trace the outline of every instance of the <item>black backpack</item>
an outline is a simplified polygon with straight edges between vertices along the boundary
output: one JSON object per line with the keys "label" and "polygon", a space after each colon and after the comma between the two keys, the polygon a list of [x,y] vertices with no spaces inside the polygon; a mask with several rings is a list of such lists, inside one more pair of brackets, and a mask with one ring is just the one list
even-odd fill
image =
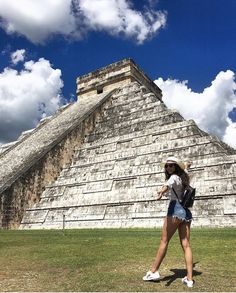
{"label": "black backpack", "polygon": [[193,205],[195,199],[196,189],[192,187],[190,185],[186,187],[183,193],[182,200],[183,201],[180,201],[178,196],[174,189],[175,188],[172,188],[177,198],[181,205],[185,208],[191,208]]}

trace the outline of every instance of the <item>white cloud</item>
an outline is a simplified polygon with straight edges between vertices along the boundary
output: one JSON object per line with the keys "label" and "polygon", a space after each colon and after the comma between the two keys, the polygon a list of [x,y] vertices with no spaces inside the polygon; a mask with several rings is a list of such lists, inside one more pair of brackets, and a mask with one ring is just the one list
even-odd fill
{"label": "white cloud", "polygon": [[3,72],[0,73],[0,142],[7,142],[16,139],[22,131],[35,127],[40,119],[46,116],[54,114],[60,105],[61,103],[61,98],[60,93],[63,86],[63,82],[61,79],[61,70],[57,69],[53,69],[49,61],[41,58],[37,61],[29,61],[24,63],[24,67],[20,72],[9,67],[5,68]]}
{"label": "white cloud", "polygon": [[185,119],[194,119],[200,128],[212,134],[216,135],[230,145],[236,148],[236,129],[235,127],[236,123],[231,121],[228,116],[229,112],[236,106],[236,96],[235,91],[236,89],[235,76],[233,72],[229,70],[225,71],[226,72],[221,71],[212,82],[210,86],[206,88],[200,93],[193,92],[189,87],[188,89],[187,81],[181,81],[169,79],[165,80],[159,78],[154,82],[162,89],[163,95],[163,100],[168,107],[176,109],[183,115]]}
{"label": "white cloud", "polygon": [[21,49],[19,50],[18,50],[12,53],[11,56],[11,60],[14,65],[16,65],[18,62],[23,61],[24,61],[25,55],[26,50],[25,49]]}
{"label": "white cloud", "polygon": [[236,148],[236,123],[231,121],[229,118],[228,120],[229,125],[226,129],[225,133],[223,137],[224,142],[225,142],[235,148]]}
{"label": "white cloud", "polygon": [[60,34],[68,36],[72,34],[76,35],[75,28],[76,30],[75,19],[71,12],[71,0],[42,0],[38,1],[26,0],[0,0],[0,15],[2,19],[1,25],[9,34],[16,33],[26,36],[31,41],[35,43],[42,43],[52,34]]}
{"label": "white cloud", "polygon": [[111,34],[116,35],[123,35],[126,37],[136,38],[138,43],[142,43],[148,38],[155,34],[160,28],[165,26],[166,20],[166,15],[164,12],[156,11],[150,8],[146,8],[143,13],[132,9],[129,1],[123,0],[93,0],[93,6],[90,0],[79,0],[79,7],[85,18],[86,25],[89,30],[103,30],[107,31]]}
{"label": "white cloud", "polygon": [[166,13],[154,9],[152,5],[146,6],[142,12],[132,8],[131,1],[125,0],[42,0],[38,1],[26,0],[0,0],[0,14],[1,20],[0,24],[9,34],[16,33],[23,35],[34,43],[42,43],[51,36],[57,34],[72,38],[81,38],[87,31],[104,31],[112,35],[121,36],[128,38],[133,38],[139,43],[143,43],[146,39],[155,35],[161,28],[165,26],[166,20]]}

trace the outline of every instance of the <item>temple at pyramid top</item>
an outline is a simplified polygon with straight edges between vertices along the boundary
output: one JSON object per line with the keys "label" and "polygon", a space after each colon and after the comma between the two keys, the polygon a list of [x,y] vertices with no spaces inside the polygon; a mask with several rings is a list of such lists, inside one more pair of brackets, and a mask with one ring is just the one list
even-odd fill
{"label": "temple at pyramid top", "polygon": [[193,120],[185,120],[179,112],[168,108],[162,100],[161,91],[145,73],[130,59],[125,59],[77,78],[77,101],[62,107],[52,116],[41,120],[36,128],[23,132],[16,141],[0,147],[0,224],[1,228],[40,229],[89,228],[160,227],[166,214],[168,199],[156,200],[156,192],[165,181],[162,162],[169,156],[192,160],[190,171],[191,183],[197,189],[197,195],[192,212],[194,219],[192,225],[196,227],[215,227],[236,226],[236,150],[230,147],[217,138],[201,130]]}
{"label": "temple at pyramid top", "polygon": [[77,78],[77,95],[81,98],[84,96],[93,95],[102,93],[106,93],[112,90],[123,86],[135,81],[142,85],[143,85],[156,94],[156,95],[161,101],[162,95],[161,91],[159,88],[141,69],[132,59],[124,59],[90,73]]}

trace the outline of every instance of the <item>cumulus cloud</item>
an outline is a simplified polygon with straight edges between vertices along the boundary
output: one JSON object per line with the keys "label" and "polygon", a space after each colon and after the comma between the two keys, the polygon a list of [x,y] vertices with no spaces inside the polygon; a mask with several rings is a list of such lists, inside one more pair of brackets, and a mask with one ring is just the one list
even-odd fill
{"label": "cumulus cloud", "polygon": [[227,122],[228,120],[228,127],[227,127],[223,137],[224,142],[225,142],[230,145],[236,149],[236,123],[231,121],[228,117]]}
{"label": "cumulus cloud", "polygon": [[236,91],[235,74],[230,69],[224,72],[222,70],[211,83],[211,85],[203,90],[203,92],[199,93],[193,91],[188,86],[188,82],[170,79],[164,80],[161,77],[154,81],[162,90],[163,94],[163,100],[168,107],[176,109],[183,115],[185,119],[194,119],[200,128],[209,133],[216,135],[221,139],[236,149],[236,123],[229,118],[229,114],[236,106],[236,98],[235,89]]}
{"label": "cumulus cloud", "polygon": [[42,43],[52,34],[60,34],[68,36],[72,34],[76,34],[75,19],[71,12],[71,1],[67,0],[42,0],[38,1],[26,0],[0,0],[0,17],[2,18],[1,25],[9,34],[16,33],[24,36],[34,43]]}
{"label": "cumulus cloud", "polygon": [[34,43],[42,43],[51,36],[57,34],[76,39],[80,38],[86,33],[90,31],[104,31],[112,35],[135,39],[138,43],[142,43],[147,39],[155,35],[161,28],[165,26],[167,17],[165,12],[155,10],[153,0],[143,8],[143,11],[138,11],[133,8],[131,1],[125,0],[42,0],[38,1],[26,0],[0,0],[0,24],[9,34],[16,33],[23,35]]}
{"label": "cumulus cloud", "polygon": [[146,39],[157,33],[160,28],[165,26],[166,20],[166,14],[160,11],[156,11],[153,9],[146,7],[143,13],[137,11],[133,9],[129,2],[125,0],[94,0],[92,6],[90,0],[82,0],[78,2],[81,13],[84,15],[84,22],[86,23],[86,27],[90,30],[103,30],[107,31],[111,34],[116,35],[123,35],[127,37],[132,37],[136,38],[138,43],[143,43],[145,39]]}
{"label": "cumulus cloud", "polygon": [[11,60],[14,65],[16,65],[18,62],[23,61],[24,61],[25,55],[25,51],[26,53],[25,49],[22,49],[18,50],[12,53],[11,56]]}
{"label": "cumulus cloud", "polygon": [[3,70],[0,74],[0,142],[5,143],[16,139],[22,131],[35,127],[40,119],[46,116],[51,115],[56,111],[61,104],[62,99],[61,95],[61,89],[63,86],[63,82],[61,79],[61,70],[57,69],[53,69],[49,61],[41,58],[37,61],[32,60],[24,63],[21,72],[8,67]]}

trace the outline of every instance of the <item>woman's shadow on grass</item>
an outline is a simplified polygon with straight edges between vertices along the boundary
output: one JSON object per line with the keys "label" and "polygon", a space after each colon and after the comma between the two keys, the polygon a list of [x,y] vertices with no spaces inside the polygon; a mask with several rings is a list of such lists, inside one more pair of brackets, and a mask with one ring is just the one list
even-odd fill
{"label": "woman's shadow on grass", "polygon": [[[170,271],[174,273],[175,274],[173,274],[169,276],[164,277],[164,278],[160,280],[163,281],[167,281],[166,285],[165,286],[167,287],[171,285],[176,279],[182,278],[186,276],[186,269],[171,269]],[[198,263],[199,262],[197,262],[193,264],[193,276],[201,275],[203,273],[201,272],[200,272],[194,269]]]}

